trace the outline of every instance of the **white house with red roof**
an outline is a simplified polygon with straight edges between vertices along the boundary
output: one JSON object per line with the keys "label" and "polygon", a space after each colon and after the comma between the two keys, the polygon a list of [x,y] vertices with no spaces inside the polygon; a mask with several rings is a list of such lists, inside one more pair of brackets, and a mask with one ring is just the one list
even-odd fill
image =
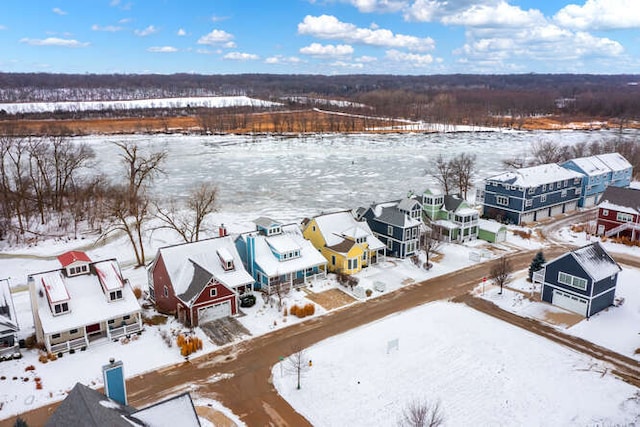
{"label": "white house with red roof", "polygon": [[123,277],[116,259],[94,262],[84,252],[72,251],[58,256],[62,268],[45,272],[30,274],[28,280],[37,341],[44,344],[48,352],[57,353],[86,348],[93,341],[100,338],[116,339],[142,331],[141,308],[127,280]]}

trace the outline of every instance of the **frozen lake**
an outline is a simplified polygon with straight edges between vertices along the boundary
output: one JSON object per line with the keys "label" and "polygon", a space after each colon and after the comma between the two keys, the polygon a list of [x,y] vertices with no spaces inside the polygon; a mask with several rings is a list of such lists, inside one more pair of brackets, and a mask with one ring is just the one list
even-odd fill
{"label": "frozen lake", "polygon": [[[478,155],[476,182],[504,170],[501,160],[525,153],[536,142],[550,140],[570,145],[580,142],[604,141],[621,137],[619,133],[612,131],[581,131],[527,132],[506,131],[500,132],[430,134],[363,134],[351,135],[337,134],[294,137],[224,135],[220,136],[163,135],[92,136],[75,138],[87,143],[95,149],[101,170],[113,177],[121,176],[117,147],[109,142],[122,141],[135,141],[144,149],[167,149],[168,157],[164,169],[167,173],[156,181],[154,192],[159,196],[184,195],[194,184],[211,179],[219,186],[219,211],[237,214],[266,215],[283,221],[298,220],[302,216],[314,215],[324,210],[348,209],[371,203],[401,198],[410,191],[421,192],[435,182],[427,173],[431,160],[440,154],[451,157],[464,152]],[[637,138],[639,132],[626,132],[622,138]]]}

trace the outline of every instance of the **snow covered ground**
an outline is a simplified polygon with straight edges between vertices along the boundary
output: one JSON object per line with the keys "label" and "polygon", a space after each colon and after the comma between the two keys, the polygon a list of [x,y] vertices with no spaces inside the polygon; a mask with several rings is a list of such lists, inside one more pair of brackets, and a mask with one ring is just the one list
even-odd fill
{"label": "snow covered ground", "polygon": [[152,99],[111,101],[89,101],[55,102],[9,103],[0,103],[0,110],[4,110],[9,114],[41,113],[48,112],[76,112],[85,111],[118,110],[149,109],[153,108],[172,109],[197,108],[215,108],[249,106],[260,107],[276,106],[282,104],[241,96],[211,96],[205,97],[159,98]]}
{"label": "snow covered ground", "polygon": [[[606,367],[592,359],[461,305],[440,301],[390,316],[382,320],[324,341],[305,351],[313,366],[305,373],[300,390],[296,389],[296,376],[285,367],[275,365],[272,372],[274,384],[280,394],[315,426],[369,426],[396,425],[406,405],[414,399],[424,399],[430,402],[439,401],[445,417],[445,424],[453,426],[476,425],[534,426],[547,425],[625,425],[637,423],[640,403],[637,389],[609,375],[602,375]],[[387,349],[396,339],[398,349]]]}

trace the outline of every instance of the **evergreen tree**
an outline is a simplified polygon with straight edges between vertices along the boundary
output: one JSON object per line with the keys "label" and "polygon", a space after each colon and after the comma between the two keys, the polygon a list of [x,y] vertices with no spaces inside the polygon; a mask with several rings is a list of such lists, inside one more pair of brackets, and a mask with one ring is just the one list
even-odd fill
{"label": "evergreen tree", "polygon": [[542,251],[540,251],[536,253],[536,254],[530,265],[528,272],[528,277],[529,281],[533,281],[532,280],[533,273],[541,269],[546,261],[545,259]]}

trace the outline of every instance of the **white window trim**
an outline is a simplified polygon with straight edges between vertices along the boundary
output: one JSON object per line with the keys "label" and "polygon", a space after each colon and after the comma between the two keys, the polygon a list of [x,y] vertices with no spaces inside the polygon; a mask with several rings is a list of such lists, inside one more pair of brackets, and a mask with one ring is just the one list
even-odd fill
{"label": "white window trim", "polygon": [[496,203],[497,205],[508,206],[509,204],[509,197],[507,196],[497,195],[496,198]]}
{"label": "white window trim", "polygon": [[[586,279],[571,275],[571,274],[560,272],[558,274],[558,283],[566,285],[581,290],[586,291],[588,282]],[[566,276],[566,281],[563,277],[562,279],[562,275]],[[579,283],[584,283],[583,286]]]}

